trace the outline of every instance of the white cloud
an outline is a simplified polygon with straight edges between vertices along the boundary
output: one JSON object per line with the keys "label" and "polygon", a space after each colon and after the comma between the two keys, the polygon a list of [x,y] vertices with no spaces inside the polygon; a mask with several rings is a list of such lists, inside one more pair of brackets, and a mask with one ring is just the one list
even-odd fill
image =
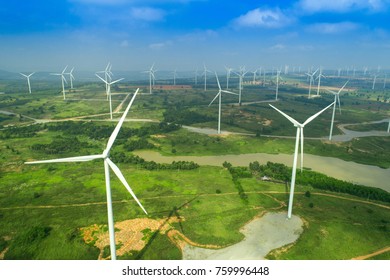
{"label": "white cloud", "polygon": [[308,26],[306,30],[310,32],[316,33],[329,34],[337,34],[344,33],[355,30],[359,27],[359,25],[351,22],[341,22],[337,23],[321,23],[315,24]]}
{"label": "white cloud", "polygon": [[277,44],[275,45],[270,47],[270,50],[282,50],[286,48],[286,46],[282,44]]}
{"label": "white cloud", "polygon": [[71,2],[75,3],[91,5],[91,4],[100,5],[109,5],[111,6],[116,5],[120,5],[125,4],[133,1],[123,0],[68,0]]}
{"label": "white cloud", "polygon": [[212,30],[199,30],[191,33],[188,33],[178,37],[178,41],[184,42],[205,41],[211,38],[214,38],[218,36],[218,33]]}
{"label": "white cloud", "polygon": [[132,17],[135,19],[147,21],[160,21],[164,19],[165,13],[163,10],[159,9],[152,8],[148,7],[138,7],[136,8],[132,8],[130,12]]}
{"label": "white cloud", "polygon": [[129,46],[129,42],[127,40],[123,40],[120,44],[120,48],[121,47],[125,48]]}
{"label": "white cloud", "polygon": [[277,28],[282,27],[286,25],[292,21],[279,9],[262,9],[258,8],[253,10],[252,10],[241,16],[233,20],[233,22],[236,27],[256,27],[273,28]]}
{"label": "white cloud", "polygon": [[303,10],[314,13],[319,12],[346,12],[356,10],[367,9],[371,11],[379,11],[389,5],[390,0],[300,0],[298,6],[302,8]]}
{"label": "white cloud", "polygon": [[149,48],[153,50],[159,50],[171,45],[172,45],[172,41],[167,41],[165,42],[153,43],[149,45]]}

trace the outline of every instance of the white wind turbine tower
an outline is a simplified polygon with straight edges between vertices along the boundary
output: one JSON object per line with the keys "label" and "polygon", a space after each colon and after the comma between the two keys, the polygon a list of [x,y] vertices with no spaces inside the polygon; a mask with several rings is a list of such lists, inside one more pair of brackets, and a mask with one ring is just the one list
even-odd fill
{"label": "white wind turbine tower", "polygon": [[321,77],[325,78],[327,77],[323,75],[322,72],[322,68],[320,68],[320,71],[318,77],[315,79],[318,79],[317,94],[318,97],[319,95],[320,85],[321,81]]}
{"label": "white wind turbine tower", "polygon": [[218,124],[218,134],[220,134],[221,118],[221,108],[222,96],[222,92],[225,93],[227,93],[237,95],[237,94],[226,90],[222,90],[220,84],[218,76],[216,72],[215,73],[219,90],[217,94],[214,98],[210,103],[209,106],[215,101],[218,96],[219,100],[219,107]]}
{"label": "white wind turbine tower", "polygon": [[375,86],[377,75],[374,75],[373,83],[372,86],[372,90],[376,89],[375,88]]}
{"label": "white wind turbine tower", "polygon": [[71,89],[73,89],[73,80],[75,79],[72,73],[74,69],[73,67],[69,73],[65,73],[69,75],[69,76],[70,81]]}
{"label": "white wind turbine tower", "polygon": [[316,70],[316,71],[310,74],[310,72],[306,73],[307,77],[308,75],[309,81],[309,99],[311,96],[311,90],[314,79],[315,78],[313,78],[315,74],[316,74],[319,69]]}
{"label": "white wind turbine tower", "polygon": [[144,73],[149,73],[149,78],[150,90],[150,94],[152,94],[152,81],[154,86],[154,81],[155,77],[154,72],[156,71],[152,68],[154,67],[154,63],[153,63],[150,69],[146,71],[141,72]]}
{"label": "white wind turbine tower", "polygon": [[207,89],[207,72],[213,73],[211,71],[206,68],[205,63],[204,65],[204,69],[203,73],[204,77],[204,91],[208,90]]}
{"label": "white wind turbine tower", "polygon": [[339,96],[341,92],[347,84],[349,82],[347,81],[343,86],[337,93],[333,91],[329,90],[326,90],[334,94],[335,98],[333,103],[334,103],[333,107],[333,111],[332,116],[331,125],[329,139],[330,140],[332,139],[332,135],[333,129],[334,121],[336,106],[336,102],[338,103],[340,115],[341,113],[341,109],[340,98]]}
{"label": "white wind turbine tower", "polygon": [[30,162],[25,162],[25,164],[55,163],[83,162],[90,161],[97,159],[103,159],[104,163],[105,174],[106,190],[107,204],[108,224],[109,230],[110,244],[111,260],[116,260],[116,254],[114,220],[113,213],[110,180],[110,167],[116,175],[129,192],[134,199],[144,212],[146,214],[148,214],[130,187],[122,173],[115,163],[112,162],[109,157],[111,149],[123,123],[130,108],[137,94],[139,89],[137,89],[125,111],[114,130],[110,137],[108,141],[105,149],[102,154],[96,155],[79,156],[66,158],[47,160],[38,161]]}
{"label": "white wind turbine tower", "polygon": [[67,65],[62,72],[63,73],[51,73],[51,75],[61,76],[62,86],[62,91],[64,100],[66,99],[65,94],[65,87],[64,83],[68,83],[67,82],[64,75],[67,68]]}
{"label": "white wind turbine tower", "polygon": [[177,70],[176,68],[173,72],[173,85],[176,85],[176,78]]}
{"label": "white wind turbine tower", "polygon": [[389,118],[389,123],[387,131],[388,134],[390,131],[390,120]]}
{"label": "white wind turbine tower", "polygon": [[276,89],[275,100],[278,100],[278,95],[279,83],[279,79],[281,79],[280,75],[281,71],[279,70],[277,70],[276,81]]}
{"label": "white wind turbine tower", "polygon": [[108,97],[109,101],[110,111],[110,116],[111,120],[113,118],[112,113],[112,108],[111,91],[111,85],[116,83],[122,80],[123,80],[123,78],[113,81],[109,82],[98,75],[96,73],[95,75],[106,84],[107,91],[106,93]]}
{"label": "white wind turbine tower", "polygon": [[298,155],[299,141],[300,139],[301,141],[301,170],[302,172],[303,158],[303,144],[304,140],[303,135],[303,127],[309,123],[326,110],[334,104],[332,103],[317,113],[310,117],[303,123],[302,124],[298,122],[294,119],[278,109],[270,104],[269,105],[285,117],[292,123],[293,123],[295,127],[297,127],[296,139],[294,156],[293,163],[291,182],[289,199],[288,210],[287,218],[290,219],[292,214],[292,209],[293,199],[295,184],[296,172]]}
{"label": "white wind turbine tower", "polygon": [[36,72],[34,72],[28,75],[21,73],[20,74],[25,77],[26,77],[29,91],[30,95],[31,93],[31,92],[30,77]]}
{"label": "white wind turbine tower", "polygon": [[226,85],[226,89],[229,89],[229,81],[231,73],[233,69],[234,68],[226,67],[225,65],[226,73],[226,80],[227,78]]}
{"label": "white wind turbine tower", "polygon": [[243,84],[243,79],[245,75],[247,72],[246,70],[245,72],[245,67],[240,67],[240,71],[239,73],[235,72],[235,74],[239,76],[239,105],[241,105],[241,96],[243,87],[242,82]]}
{"label": "white wind turbine tower", "polygon": [[251,71],[252,74],[253,72],[253,79],[252,83],[255,84],[256,80],[256,75],[258,71],[258,69],[254,70],[256,71]]}
{"label": "white wind turbine tower", "polygon": [[[104,79],[107,81],[111,81],[111,73],[112,75],[111,69],[111,65],[109,61],[105,69],[106,70],[99,71],[95,73],[104,73]],[[107,91],[107,84],[106,86],[106,93]],[[107,95],[107,99],[108,101],[108,97]]]}

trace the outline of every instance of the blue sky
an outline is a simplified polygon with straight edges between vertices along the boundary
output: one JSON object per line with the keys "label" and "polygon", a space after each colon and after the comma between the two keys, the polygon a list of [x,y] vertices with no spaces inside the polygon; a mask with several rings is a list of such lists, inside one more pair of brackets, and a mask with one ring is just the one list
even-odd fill
{"label": "blue sky", "polygon": [[322,66],[328,68],[351,67],[390,68],[390,0],[298,0],[274,1],[248,0],[232,1],[200,0],[82,0],[28,1],[14,0],[3,2],[0,11],[0,69],[12,71],[60,71],[66,64],[79,70],[102,70],[109,60],[113,65],[113,70],[145,70],[155,61],[157,69],[191,70],[203,67],[203,62],[212,69],[222,70],[225,65],[237,67],[244,64],[247,68],[288,66],[295,67]]}

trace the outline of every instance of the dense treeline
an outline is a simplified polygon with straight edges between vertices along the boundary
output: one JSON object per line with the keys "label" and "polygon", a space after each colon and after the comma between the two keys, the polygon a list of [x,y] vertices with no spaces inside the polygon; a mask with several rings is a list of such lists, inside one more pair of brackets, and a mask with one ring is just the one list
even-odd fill
{"label": "dense treeline", "polygon": [[[49,131],[60,131],[67,135],[78,135],[82,134],[87,136],[92,139],[103,139],[107,138],[112,134],[113,130],[112,126],[101,125],[97,125],[92,122],[76,122],[68,121],[66,122],[58,123],[54,125],[49,125],[48,127]],[[122,127],[120,132],[117,137],[117,139],[127,139],[133,136],[146,137],[158,133],[165,133],[170,132],[176,130],[181,127],[175,124],[171,124],[164,122],[159,123],[141,127],[139,128],[130,128]]]}
{"label": "dense treeline", "polygon": [[248,178],[252,177],[252,173],[248,169],[247,167],[234,167],[229,163],[225,161],[223,164],[223,167],[227,168],[231,175],[232,176],[232,180],[234,184],[238,191],[238,194],[243,201],[246,202],[248,201],[248,198],[239,180],[241,178]]}
{"label": "dense treeline", "polygon": [[39,144],[39,143],[31,145],[31,149],[35,151],[45,152],[47,154],[59,154],[69,152],[76,152],[83,148],[91,147],[88,143],[79,141],[80,140],[76,137],[66,137],[58,136],[53,139],[51,143],[47,144]]}
{"label": "dense treeline", "polygon": [[197,123],[201,123],[215,120],[215,118],[201,114],[197,113],[197,112],[186,109],[169,108],[164,112],[163,116],[165,122],[181,124],[182,125],[189,125]]}
{"label": "dense treeline", "polygon": [[139,138],[141,139],[134,140],[130,140],[125,142],[124,144],[124,148],[128,151],[133,151],[137,149],[153,149],[155,146],[152,144],[148,142],[146,138]]}
{"label": "dense treeline", "polygon": [[191,170],[196,169],[200,166],[194,162],[182,161],[174,161],[170,164],[162,163],[157,163],[153,161],[147,161],[140,157],[132,154],[126,154],[122,152],[114,152],[110,155],[112,160],[117,163],[128,163],[135,164],[139,166],[144,169],[151,170]]}
{"label": "dense treeline", "polygon": [[[335,192],[339,192],[379,201],[390,202],[390,193],[378,188],[369,187],[355,184],[330,177],[323,174],[312,171],[304,170],[304,172],[297,172],[296,183],[302,185],[309,185],[315,188]],[[279,180],[287,181],[291,180],[291,169],[282,164],[268,162],[264,165],[261,165],[256,161],[249,164],[249,168],[254,175],[259,176],[267,176]]]}
{"label": "dense treeline", "polygon": [[21,138],[27,138],[35,136],[37,132],[41,131],[41,130],[45,129],[45,125],[28,125],[30,126],[16,127],[10,127],[1,131],[0,132],[0,139]]}

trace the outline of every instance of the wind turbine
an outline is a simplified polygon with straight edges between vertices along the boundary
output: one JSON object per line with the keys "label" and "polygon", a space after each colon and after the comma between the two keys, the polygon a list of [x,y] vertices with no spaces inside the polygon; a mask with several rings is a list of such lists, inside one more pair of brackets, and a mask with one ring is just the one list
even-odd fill
{"label": "wind turbine", "polygon": [[227,72],[226,76],[227,78],[226,89],[229,89],[229,81],[231,73],[233,69],[234,68],[230,68],[225,66],[226,72]]}
{"label": "wind turbine", "polygon": [[277,77],[276,84],[276,89],[275,100],[278,100],[278,93],[279,83],[279,79],[281,79],[280,75],[281,71],[279,70],[277,70],[277,72],[276,79]]}
{"label": "wind turbine", "polygon": [[62,86],[62,91],[64,100],[66,99],[65,94],[65,89],[64,82],[67,83],[67,82],[64,75],[67,68],[67,65],[62,72],[63,73],[51,73],[51,75],[61,76]]}
{"label": "wind turbine", "polygon": [[256,75],[258,71],[258,69],[254,70],[256,71],[251,71],[252,74],[253,72],[253,84],[255,84],[256,80]]}
{"label": "wind turbine", "polygon": [[319,95],[320,85],[321,81],[321,77],[327,78],[322,73],[322,68],[320,68],[320,70],[319,74],[316,79],[318,79],[317,95],[318,97]]}
{"label": "wind turbine", "polygon": [[235,74],[239,76],[239,105],[241,105],[241,95],[243,87],[242,85],[243,79],[245,75],[247,72],[246,70],[245,72],[245,67],[240,67],[240,71],[239,73],[235,72]]}
{"label": "wind turbine", "polygon": [[375,88],[375,86],[377,75],[374,75],[373,83],[372,88],[373,91]]}
{"label": "wind turbine", "polygon": [[339,96],[341,92],[347,84],[350,81],[347,81],[343,86],[337,93],[333,91],[329,90],[328,91],[334,94],[335,98],[333,104],[334,102],[333,109],[332,118],[331,122],[331,126],[330,131],[329,140],[331,140],[332,136],[334,121],[336,105],[336,100],[339,106],[340,115],[341,113],[340,97]]}
{"label": "wind turbine", "polygon": [[289,199],[288,210],[287,218],[290,219],[292,214],[292,209],[293,199],[295,184],[296,173],[298,153],[299,144],[299,140],[301,140],[301,170],[302,172],[303,158],[303,144],[304,140],[303,135],[303,127],[309,123],[326,110],[334,104],[332,103],[317,113],[308,118],[305,122],[301,124],[294,119],[278,109],[270,104],[269,105],[285,117],[292,123],[293,123],[295,127],[297,127],[296,139],[294,156],[293,163],[291,182]]}
{"label": "wind turbine", "polygon": [[176,85],[176,74],[177,72],[176,68],[173,72],[173,84]]}
{"label": "wind turbine", "polygon": [[25,77],[27,78],[27,82],[30,95],[31,93],[31,92],[30,77],[36,72],[34,72],[28,75],[21,73],[20,74]]}
{"label": "wind turbine", "polygon": [[216,72],[215,73],[219,90],[217,94],[214,98],[210,103],[209,106],[215,101],[218,96],[219,100],[219,107],[218,124],[218,134],[220,134],[221,116],[221,108],[222,96],[222,92],[237,95],[237,94],[226,90],[222,90],[220,84],[218,76]]}
{"label": "wind turbine", "polygon": [[[105,69],[106,70],[99,71],[95,73],[104,73],[105,80],[107,81],[111,81],[111,73],[112,75],[111,68],[112,67],[110,63],[109,61]],[[107,91],[107,84],[106,86],[106,93]],[[108,101],[108,97],[107,95],[107,99]]]}
{"label": "wind turbine", "polygon": [[73,67],[69,73],[64,73],[66,74],[70,75],[69,76],[71,87],[72,90],[73,88],[73,80],[75,79],[72,73],[74,69]]}
{"label": "wind turbine", "polygon": [[311,96],[311,90],[312,84],[314,80],[314,78],[313,78],[315,74],[316,74],[319,69],[316,70],[316,71],[310,74],[310,72],[306,73],[310,79],[309,84],[309,99]]}
{"label": "wind turbine", "polygon": [[387,131],[388,134],[390,131],[390,120],[389,118],[389,123]]}
{"label": "wind turbine", "polygon": [[116,175],[132,196],[134,199],[144,212],[146,214],[148,214],[140,202],[127,182],[125,178],[119,168],[111,161],[109,157],[111,149],[123,123],[130,108],[137,94],[139,89],[137,89],[130,102],[118,123],[110,137],[108,141],[105,149],[102,154],[96,155],[79,156],[66,158],[47,160],[38,161],[30,162],[25,162],[25,164],[55,163],[83,162],[90,161],[97,159],[103,159],[104,163],[106,188],[107,206],[108,221],[110,242],[111,260],[115,260],[116,258],[115,236],[114,221],[112,205],[111,189],[110,182],[110,167]]}
{"label": "wind turbine", "polygon": [[154,63],[153,63],[149,70],[141,72],[144,73],[149,73],[149,77],[150,89],[150,94],[152,94],[152,81],[154,86],[154,81],[155,77],[154,72],[156,71],[152,68],[154,67]]}
{"label": "wind turbine", "polygon": [[385,74],[383,86],[383,89],[387,88],[386,87],[387,74]]}
{"label": "wind turbine", "polygon": [[108,97],[109,101],[110,111],[110,116],[111,120],[113,118],[112,113],[112,108],[111,91],[111,85],[116,83],[122,80],[123,80],[123,78],[113,81],[109,82],[105,80],[101,77],[99,75],[95,74],[96,76],[106,84],[107,91],[106,93]]}
{"label": "wind turbine", "polygon": [[204,77],[204,91],[208,90],[207,89],[207,72],[213,73],[211,71],[206,68],[205,63],[204,65],[204,69],[203,73]]}

